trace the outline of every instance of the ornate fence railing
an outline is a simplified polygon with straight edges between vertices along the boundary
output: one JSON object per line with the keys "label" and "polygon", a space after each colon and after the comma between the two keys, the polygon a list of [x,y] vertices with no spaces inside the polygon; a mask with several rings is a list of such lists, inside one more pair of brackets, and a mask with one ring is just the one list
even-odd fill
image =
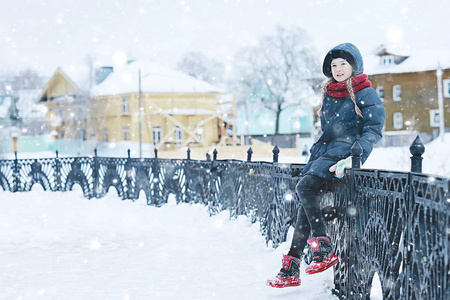
{"label": "ornate fence railing", "polygon": [[[347,170],[344,178],[330,183],[318,193],[332,238],[336,241],[336,252],[341,261],[334,268],[334,292],[342,299],[369,299],[375,272],[380,279],[384,299],[450,299],[450,179],[421,174],[421,161],[424,148],[418,138],[411,147],[412,172],[400,172],[359,169],[360,148],[352,148],[353,160],[353,169]],[[30,191],[35,184],[39,184],[47,191],[70,191],[75,184],[80,185],[86,198],[101,198],[113,187],[120,198],[135,201],[143,190],[148,204],[158,206],[166,203],[170,194],[174,194],[177,202],[200,203],[207,205],[211,214],[228,209],[231,217],[246,215],[254,222],[259,222],[262,233],[275,247],[286,240],[288,229],[296,220],[299,203],[295,190],[303,165],[278,163],[279,150],[275,146],[273,163],[251,161],[252,152],[249,148],[247,161],[229,160],[217,160],[217,150],[213,154],[213,160],[191,160],[189,149],[186,159],[159,159],[155,150],[155,158],[131,158],[128,151],[128,158],[94,157],[59,157],[39,159],[20,159],[0,160],[0,185],[4,191],[19,192]]]}

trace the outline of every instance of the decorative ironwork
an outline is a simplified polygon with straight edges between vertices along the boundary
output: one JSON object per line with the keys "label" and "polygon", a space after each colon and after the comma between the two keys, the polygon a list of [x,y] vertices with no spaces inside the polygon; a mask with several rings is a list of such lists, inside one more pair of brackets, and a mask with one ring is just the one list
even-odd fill
{"label": "decorative ironwork", "polygon": [[[375,273],[380,280],[384,299],[450,299],[450,179],[421,174],[423,145],[417,138],[410,148],[412,156],[412,172],[397,172],[359,169],[361,149],[356,143],[353,148],[353,169],[347,170],[343,179],[332,182],[319,191],[318,195],[323,207],[328,229],[336,245],[336,253],[341,260],[334,268],[334,292],[342,299],[369,299]],[[261,231],[267,242],[277,246],[286,240],[287,231],[296,221],[299,202],[295,190],[303,164],[278,164],[279,148],[275,147],[273,151],[273,162],[251,162],[252,150],[247,151],[247,161],[227,160],[217,160],[218,150],[213,151],[213,159],[208,155],[206,161],[190,160],[190,148],[187,152],[187,159],[159,159],[155,150],[155,158],[131,158],[129,150],[127,158],[98,157],[96,150],[93,157],[81,157],[59,158],[57,152],[55,158],[0,160],[0,186],[4,191],[17,192],[29,192],[36,184],[49,191],[70,191],[77,184],[81,186],[84,196],[90,199],[103,197],[113,187],[121,199],[136,201],[143,190],[148,205],[159,206],[167,202],[170,194],[174,194],[177,202],[200,203],[207,205],[211,215],[226,210],[230,212],[230,219],[246,214],[252,222],[259,222]]]}

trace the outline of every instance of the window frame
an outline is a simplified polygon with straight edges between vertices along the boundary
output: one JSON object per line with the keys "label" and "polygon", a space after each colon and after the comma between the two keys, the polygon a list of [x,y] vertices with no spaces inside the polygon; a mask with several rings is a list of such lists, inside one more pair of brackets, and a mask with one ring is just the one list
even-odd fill
{"label": "window frame", "polygon": [[131,139],[131,132],[130,127],[126,126],[124,127],[122,127],[122,135],[123,141],[130,141]]}
{"label": "window frame", "polygon": [[443,82],[443,97],[448,98],[450,98],[450,78],[446,79],[444,79]]}
{"label": "window frame", "polygon": [[[438,128],[440,125],[440,114],[438,109],[430,109],[430,127],[434,128]],[[437,117],[437,121],[436,119]]]}
{"label": "window frame", "polygon": [[394,56],[392,55],[385,55],[381,56],[381,65],[388,66],[393,65],[394,63]]}
{"label": "window frame", "polygon": [[130,113],[129,106],[129,98],[127,97],[122,97],[122,114],[126,115]]}
{"label": "window frame", "polygon": [[402,90],[401,85],[393,85],[392,89],[393,93],[393,101],[395,101],[397,102],[402,100]]}
{"label": "window frame", "polygon": [[376,90],[381,100],[384,101],[384,94],[385,96],[384,90],[384,86],[378,86],[377,85]]}
{"label": "window frame", "polygon": [[183,131],[181,127],[177,126],[176,126],[174,131],[175,137],[175,141],[178,143],[180,143],[184,141]]}
{"label": "window frame", "polygon": [[[403,121],[403,116],[402,112],[394,112],[393,115],[393,127],[395,130],[399,130],[403,129],[404,126]],[[400,122],[398,121],[398,117],[395,116],[400,116]],[[398,126],[400,123],[401,125],[401,127]],[[396,125],[397,123],[397,126]]]}
{"label": "window frame", "polygon": [[162,137],[162,127],[160,126],[154,126],[152,127],[152,131],[153,141],[154,145],[158,144],[161,141]]}
{"label": "window frame", "polygon": [[109,139],[108,128],[104,128],[103,131],[103,136],[104,142],[109,142]]}
{"label": "window frame", "polygon": [[204,140],[204,127],[202,126],[194,126],[194,131],[198,139],[203,142]]}

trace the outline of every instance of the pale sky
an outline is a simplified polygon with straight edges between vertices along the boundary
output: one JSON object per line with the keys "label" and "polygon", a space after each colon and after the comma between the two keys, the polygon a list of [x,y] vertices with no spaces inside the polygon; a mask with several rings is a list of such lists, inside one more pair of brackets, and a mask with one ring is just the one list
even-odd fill
{"label": "pale sky", "polygon": [[380,44],[395,44],[402,48],[418,49],[444,47],[450,48],[450,0],[316,0],[96,0],[0,0],[0,70],[11,69],[20,70],[30,67],[45,75],[51,75],[58,66],[83,63],[88,54],[96,61],[109,64],[125,53],[129,58],[154,60],[171,68],[184,53],[191,51],[200,51],[208,56],[222,61],[225,65],[230,64],[238,50],[253,43],[263,36],[273,32],[277,24],[287,27],[296,26],[303,28],[315,42],[321,58],[331,47],[343,42],[351,42],[358,46],[364,55],[369,55]]}

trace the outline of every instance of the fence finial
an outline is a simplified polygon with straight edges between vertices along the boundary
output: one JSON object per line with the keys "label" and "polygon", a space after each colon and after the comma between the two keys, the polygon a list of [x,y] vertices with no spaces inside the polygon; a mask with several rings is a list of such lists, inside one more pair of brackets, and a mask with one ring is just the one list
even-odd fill
{"label": "fence finial", "polygon": [[276,163],[278,162],[278,158],[280,151],[278,147],[277,146],[276,144],[275,147],[274,146],[272,153],[273,151],[273,162]]}
{"label": "fence finial", "polygon": [[187,153],[187,160],[190,160],[191,159],[190,155],[191,151],[189,147],[188,146]]}
{"label": "fence finial", "polygon": [[131,156],[131,152],[130,149],[127,150],[128,158],[132,157]]}
{"label": "fence finial", "polygon": [[247,152],[247,162],[251,162],[253,151],[251,148],[252,147],[250,147]]}
{"label": "fence finial", "polygon": [[218,152],[216,149],[214,149],[213,154],[213,159],[214,161],[217,160],[217,156]]}
{"label": "fence finial", "polygon": [[155,153],[154,157],[155,159],[158,158],[158,150],[155,146],[154,151],[154,155]]}
{"label": "fence finial", "polygon": [[415,140],[414,140],[409,149],[410,149],[410,153],[412,154],[411,161],[411,172],[415,172],[420,173],[422,172],[422,159],[423,161],[422,155],[425,151],[425,149],[424,145],[421,140],[419,135],[418,134]]}

